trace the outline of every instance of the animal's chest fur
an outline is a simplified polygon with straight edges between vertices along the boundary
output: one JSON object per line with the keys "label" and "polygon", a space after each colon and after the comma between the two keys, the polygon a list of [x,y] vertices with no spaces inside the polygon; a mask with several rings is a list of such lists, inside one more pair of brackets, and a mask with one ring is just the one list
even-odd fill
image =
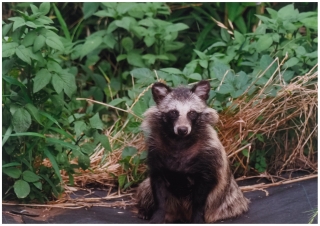
{"label": "animal's chest fur", "polygon": [[190,173],[185,173],[177,171],[165,170],[164,170],[162,174],[163,180],[165,181],[165,185],[169,192],[170,191],[174,196],[179,197],[185,197],[191,194],[192,193],[195,181],[195,175]]}
{"label": "animal's chest fur", "polygon": [[198,162],[196,153],[190,153],[189,150],[183,150],[186,152],[176,151],[178,152],[173,152],[168,155],[163,159],[162,163],[163,163],[159,170],[162,178],[165,182],[166,187],[171,193],[177,197],[186,197],[192,193],[196,178],[198,174],[197,169]]}

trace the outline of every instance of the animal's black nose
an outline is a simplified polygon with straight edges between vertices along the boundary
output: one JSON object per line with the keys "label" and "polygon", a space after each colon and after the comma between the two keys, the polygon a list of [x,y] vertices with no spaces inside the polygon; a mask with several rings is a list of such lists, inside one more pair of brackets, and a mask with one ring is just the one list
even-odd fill
{"label": "animal's black nose", "polygon": [[188,131],[188,128],[184,126],[180,126],[178,129],[178,133],[180,136],[184,136],[187,135]]}

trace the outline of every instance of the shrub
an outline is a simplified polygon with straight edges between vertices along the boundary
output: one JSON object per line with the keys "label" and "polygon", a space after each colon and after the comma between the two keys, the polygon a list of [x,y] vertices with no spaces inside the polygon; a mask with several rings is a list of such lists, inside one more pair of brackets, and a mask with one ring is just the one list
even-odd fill
{"label": "shrub", "polygon": [[[69,176],[70,184],[73,184],[73,175],[77,168],[87,169],[90,164],[89,156],[94,150],[97,143],[101,142],[107,150],[111,150],[108,140],[97,131],[102,130],[103,124],[98,114],[94,113],[89,107],[85,113],[78,110],[83,106],[73,97],[77,90],[76,81],[77,68],[72,66],[71,62],[66,59],[70,53],[73,43],[57,35],[55,27],[51,26],[53,22],[47,15],[50,10],[50,3],[43,3],[38,7],[31,3],[31,14],[17,10],[18,16],[9,18],[10,23],[3,23],[3,41],[2,46],[3,68],[3,122],[2,127],[4,132],[2,141],[3,151],[2,163],[5,199],[17,197],[22,201],[37,199],[42,202],[59,196],[62,190],[62,178],[60,170]],[[86,137],[86,144],[80,143]]]}

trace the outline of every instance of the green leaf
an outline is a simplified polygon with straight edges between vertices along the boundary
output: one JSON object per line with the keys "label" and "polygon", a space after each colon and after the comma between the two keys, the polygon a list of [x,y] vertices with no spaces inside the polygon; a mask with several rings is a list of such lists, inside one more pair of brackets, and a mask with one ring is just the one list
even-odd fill
{"label": "green leaf", "polygon": [[41,125],[42,125],[40,117],[39,111],[33,104],[29,103],[28,103],[24,106],[27,111],[28,109],[28,111],[35,120]]}
{"label": "green leaf", "polygon": [[304,56],[306,53],[306,49],[302,46],[298,46],[295,50],[296,54],[299,56]]}
{"label": "green leaf", "polygon": [[142,56],[142,59],[147,60],[148,63],[150,64],[154,64],[156,59],[157,59],[157,56],[156,56],[152,54],[146,54]]}
{"label": "green leaf", "polygon": [[95,36],[91,38],[89,37],[83,45],[82,50],[81,57],[84,57],[85,56],[94,50],[101,45],[102,41],[102,37],[100,36]]}
{"label": "green leaf", "polygon": [[37,36],[37,32],[35,31],[31,31],[27,33],[22,42],[22,46],[23,45],[26,47],[33,45]]}
{"label": "green leaf", "polygon": [[105,10],[100,10],[95,13],[93,15],[100,17],[114,17],[114,14]]}
{"label": "green leaf", "polygon": [[[53,22],[49,17],[45,16],[41,15],[43,16],[41,16],[34,21],[38,24],[42,24],[40,25],[38,25],[38,27],[42,27],[42,25],[48,24],[52,24]],[[50,29],[50,26],[44,26],[45,28]]]}
{"label": "green leaf", "polygon": [[25,48],[25,46],[21,45],[20,46],[16,48],[16,55],[23,61],[29,64],[30,66],[31,64],[31,60],[30,55],[28,49]]}
{"label": "green leaf", "polygon": [[63,74],[53,74],[52,79],[52,84],[55,90],[59,95],[63,89],[67,96],[71,98],[72,94],[76,91],[77,88],[75,82],[75,78],[72,74],[65,72],[61,73]]}
{"label": "green leaf", "polygon": [[101,144],[105,149],[106,150],[110,152],[112,151],[112,150],[109,139],[107,136],[101,134],[101,135],[98,136],[98,140],[99,140]]}
{"label": "green leaf", "polygon": [[37,52],[39,50],[44,46],[46,42],[46,38],[42,35],[40,34],[35,38],[33,48],[33,52]]}
{"label": "green leaf", "polygon": [[45,15],[49,13],[50,9],[50,3],[48,2],[42,2],[39,7],[39,11],[41,12]]}
{"label": "green leaf", "polygon": [[240,44],[243,44],[245,41],[245,37],[239,32],[235,30],[234,33],[235,41]]}
{"label": "green leaf", "polygon": [[16,49],[19,45],[19,44],[15,42],[12,42],[8,43],[2,43],[2,55],[3,59],[5,57],[9,57],[13,55],[16,51]]}
{"label": "green leaf", "polygon": [[117,98],[115,99],[110,102],[109,101],[109,105],[115,106],[127,100],[123,99],[125,98]]}
{"label": "green leaf", "polygon": [[193,73],[189,75],[188,78],[199,81],[202,80],[202,76],[198,73]]}
{"label": "green leaf", "polygon": [[259,141],[264,142],[264,138],[263,135],[259,134],[256,134],[256,137]]}
{"label": "green leaf", "polygon": [[292,78],[294,75],[294,71],[286,70],[287,71],[283,72],[283,76],[282,74],[283,79],[285,82],[289,82]]}
{"label": "green leaf", "polygon": [[135,147],[128,146],[123,149],[121,159],[125,159],[127,157],[131,157],[136,154],[137,154],[137,150],[138,151]]}
{"label": "green leaf", "polygon": [[84,131],[88,128],[87,127],[85,123],[86,122],[81,121],[77,121],[75,122],[74,123],[74,131],[76,132],[76,136],[79,137],[83,132]]}
{"label": "green leaf", "polygon": [[17,168],[13,167],[8,167],[10,168],[2,168],[2,172],[6,174],[7,175],[12,178],[17,179],[21,176],[21,170]]}
{"label": "green leaf", "polygon": [[130,2],[118,2],[117,5],[116,10],[119,14],[120,15],[124,15],[126,13],[132,8],[136,6],[136,3]]}
{"label": "green leaf", "polygon": [[52,80],[51,82],[53,86],[54,89],[58,94],[62,92],[63,88],[63,81],[61,80],[59,75],[57,74],[53,74],[52,76]]}
{"label": "green leaf", "polygon": [[256,44],[256,50],[259,52],[261,52],[268,49],[272,44],[273,42],[273,38],[269,35],[264,35],[260,37]]}
{"label": "green leaf", "polygon": [[64,46],[60,40],[60,39],[54,36],[49,36],[48,38],[47,36],[46,43],[47,45],[52,48],[55,49],[62,51],[64,51]]}
{"label": "green leaf", "polygon": [[136,78],[138,83],[141,84],[150,84],[154,82],[155,82],[155,77],[154,79],[155,74],[150,69],[146,68],[135,68],[129,73],[135,78]]}
{"label": "green leaf", "polygon": [[130,28],[130,25],[134,23],[135,21],[135,19],[131,17],[124,17],[120,20],[116,20],[115,23],[116,26],[126,29],[128,32]]}
{"label": "green leaf", "polygon": [[49,84],[51,80],[52,76],[52,74],[46,69],[40,69],[42,70],[38,71],[34,79],[33,88],[33,92],[35,93],[39,91]]}
{"label": "green leaf", "polygon": [[199,62],[200,66],[206,69],[207,67],[208,69],[208,60],[200,60]]}
{"label": "green leaf", "polygon": [[134,47],[134,45],[133,40],[129,37],[125,37],[121,40],[121,44],[123,47],[127,52],[131,51]]}
{"label": "green leaf", "polygon": [[32,4],[30,4],[30,8],[31,8],[33,14],[39,13],[37,12],[39,11],[38,7]]}
{"label": "green leaf", "polygon": [[244,149],[241,151],[244,156],[247,157],[249,156],[249,152],[248,149]]}
{"label": "green leaf", "polygon": [[28,183],[26,181],[22,180],[17,180],[14,184],[14,188],[15,194],[16,194],[18,198],[24,198],[28,196],[30,192],[30,187]]}
{"label": "green leaf", "polygon": [[230,35],[227,31],[226,29],[222,28],[221,29],[221,34],[222,40],[228,43],[230,40]]}
{"label": "green leaf", "polygon": [[114,47],[117,43],[117,42],[113,34],[108,34],[104,36],[103,41],[110,49],[113,49]]}
{"label": "green leaf", "polygon": [[8,23],[10,24],[4,24],[2,28],[2,38],[3,38],[8,34],[11,29],[13,25],[13,23]]}
{"label": "green leaf", "polygon": [[269,66],[269,69],[265,72],[265,76],[268,78],[270,78],[274,72],[275,72],[277,68],[277,64],[275,63],[274,62],[271,66],[271,63],[275,60],[268,55],[266,54],[264,55],[262,55],[260,61],[260,69],[261,67],[262,71],[265,71]]}
{"label": "green leaf", "polygon": [[147,47],[148,47],[152,46],[155,42],[156,40],[154,36],[151,36],[147,35],[144,37],[144,41]]}
{"label": "green leaf", "polygon": [[124,185],[126,180],[127,175],[125,174],[121,175],[119,175],[118,178],[119,187],[122,188],[123,188]]}
{"label": "green leaf", "polygon": [[173,24],[166,26],[165,30],[167,33],[180,31],[183,30],[187,29],[190,27],[183,23],[175,23],[177,24]]}
{"label": "green leaf", "polygon": [[194,48],[194,52],[199,56],[199,58],[203,60],[208,58],[208,56],[204,53],[195,49]]}
{"label": "green leaf", "polygon": [[88,169],[90,166],[90,158],[86,155],[83,154],[79,156],[78,161],[78,165],[84,170]]}
{"label": "green leaf", "polygon": [[9,20],[14,21],[13,26],[13,30],[11,31],[14,31],[18,28],[24,25],[25,25],[25,20],[23,18],[19,17],[12,17],[7,20]]}
{"label": "green leaf", "polygon": [[226,84],[222,84],[219,89],[219,90],[216,91],[217,93],[224,94],[232,93],[234,90],[234,88],[231,84],[227,83]]}
{"label": "green leaf", "polygon": [[91,143],[86,143],[84,144],[80,147],[82,152],[88,155],[92,154],[94,151],[96,147],[96,145]]}
{"label": "green leaf", "polygon": [[317,50],[315,51],[310,53],[306,53],[305,56],[306,57],[313,58],[317,58],[318,56],[318,51]]}
{"label": "green leaf", "polygon": [[141,54],[137,53],[139,52],[135,50],[133,50],[129,52],[128,51],[127,58],[128,63],[134,66],[139,67],[145,67],[144,63],[143,63]]}
{"label": "green leaf", "polygon": [[60,64],[53,60],[48,60],[47,64],[47,68],[50,72],[54,72],[58,74],[62,73],[63,71],[61,66],[60,65]]}
{"label": "green leaf", "polygon": [[51,153],[48,148],[44,148],[44,153],[48,158],[50,161],[55,172],[55,173],[60,181],[62,181],[62,177],[61,176],[59,167],[54,157]]}
{"label": "green leaf", "polygon": [[277,11],[272,9],[273,8],[266,8],[266,9],[270,15],[272,19],[277,19],[278,15]]}
{"label": "green leaf", "polygon": [[64,152],[60,152],[57,156],[56,159],[58,164],[62,164],[63,165],[68,163],[69,161],[67,154],[63,151]]}
{"label": "green leaf", "polygon": [[35,182],[34,181],[33,185],[40,190],[42,190],[42,183],[39,181]]}
{"label": "green leaf", "polygon": [[14,130],[16,133],[23,132],[27,131],[31,124],[31,117],[27,110],[26,110],[22,108],[18,108],[13,115],[12,119],[12,123]]}
{"label": "green leaf", "polygon": [[82,11],[83,9],[84,19],[90,18],[88,17],[92,16],[95,13],[98,8],[100,4],[99,2],[84,2],[83,4]]}
{"label": "green leaf", "polygon": [[173,68],[163,68],[159,70],[166,72],[170,74],[183,74],[179,69]]}
{"label": "green leaf", "polygon": [[40,180],[40,177],[34,173],[28,170],[27,170],[23,172],[22,175],[23,180],[27,181],[28,182],[35,182]]}
{"label": "green leaf", "polygon": [[90,124],[92,128],[98,129],[102,130],[104,126],[104,125],[99,116],[99,113],[96,113],[94,116],[89,119]]}
{"label": "green leaf", "polygon": [[287,68],[297,65],[299,63],[299,59],[295,57],[293,57],[289,59],[283,66]]}
{"label": "green leaf", "polygon": [[33,28],[37,28],[38,26],[34,23],[30,21],[27,21],[26,24],[26,26]]}
{"label": "green leaf", "polygon": [[279,43],[281,37],[280,36],[278,33],[274,33],[272,36],[273,41]]}
{"label": "green leaf", "polygon": [[294,8],[293,4],[288,4],[290,5],[285,6],[278,10],[278,14],[277,16],[283,20],[286,20],[294,18],[298,16],[298,11],[296,10],[294,10]]}
{"label": "green leaf", "polygon": [[14,166],[21,166],[21,163],[15,162],[10,162],[12,163],[3,164],[2,167],[3,168]]}
{"label": "green leaf", "polygon": [[311,17],[309,18],[305,18],[300,20],[300,22],[304,24],[307,28],[309,28],[313,29],[317,31],[318,29],[318,17]]}

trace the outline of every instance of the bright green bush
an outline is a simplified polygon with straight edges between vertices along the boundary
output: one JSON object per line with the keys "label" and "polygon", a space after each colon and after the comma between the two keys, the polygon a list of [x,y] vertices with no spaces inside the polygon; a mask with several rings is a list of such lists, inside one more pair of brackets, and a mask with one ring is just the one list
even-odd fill
{"label": "bright green bush", "polygon": [[[72,66],[72,62],[65,60],[73,44],[69,41],[64,39],[56,34],[56,28],[50,25],[54,22],[47,15],[50,10],[50,3],[43,3],[38,7],[30,4],[31,13],[18,11],[18,16],[9,18],[10,23],[3,23],[2,43],[3,73],[3,91],[2,95],[3,105],[2,111],[3,115],[2,122],[3,135],[2,146],[3,150],[2,159],[4,198],[14,198],[15,196],[24,201],[36,199],[42,202],[53,197],[57,198],[62,189],[61,184],[63,180],[59,170],[64,170],[69,176],[70,184],[73,184],[73,178],[74,170],[78,168],[87,169],[90,164],[89,156],[94,150],[97,143],[101,142],[107,151],[111,151],[108,139],[99,133],[103,128],[103,124],[98,114],[94,113],[89,107],[86,112],[78,112],[82,106],[79,101],[75,101],[75,94],[77,90],[76,80],[77,68]],[[70,163],[71,159],[78,159],[78,164]],[[81,145],[83,138],[87,138],[86,144]]]}

